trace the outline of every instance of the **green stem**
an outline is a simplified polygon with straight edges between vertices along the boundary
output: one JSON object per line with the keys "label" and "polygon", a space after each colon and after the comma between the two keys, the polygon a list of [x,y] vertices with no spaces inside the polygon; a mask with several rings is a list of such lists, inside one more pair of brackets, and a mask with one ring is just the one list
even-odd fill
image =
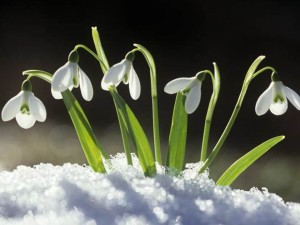
{"label": "green stem", "polygon": [[209,104],[205,120],[204,130],[203,134],[202,143],[201,154],[200,161],[204,162],[206,160],[207,154],[208,143],[209,139],[210,131],[212,120],[212,118],[216,104],[218,98],[220,87],[220,77],[218,68],[216,64],[217,63],[213,63],[214,67],[214,71],[215,77],[213,75],[208,69],[206,72],[206,73],[210,74],[213,86],[213,91]]}
{"label": "green stem", "polygon": [[[91,54],[100,62],[100,66],[103,73],[104,74],[106,73],[109,68],[109,65],[104,51],[101,43],[99,34],[97,30],[97,27],[92,27],[92,35],[97,54],[96,54],[91,50],[85,46],[83,45],[78,45],[74,48],[79,47],[83,48],[86,50]],[[128,165],[132,165],[132,159],[130,150],[129,137],[128,132],[123,121],[122,122],[121,116],[119,110],[118,110],[115,102],[114,102],[118,119],[122,138],[125,153]],[[108,91],[112,92],[112,89]],[[116,91],[115,87],[113,89]]]}
{"label": "green stem", "polygon": [[[248,72],[246,76],[238,99],[233,112],[226,127],[225,128],[219,140],[211,153],[200,170],[199,173],[200,173],[204,172],[206,168],[208,168],[217,155],[219,151],[223,145],[226,139],[229,134],[234,123],[240,110],[243,100],[247,91],[249,85],[252,79],[260,74],[266,70],[272,70],[272,72],[274,72],[274,68],[270,67],[266,67],[252,74]],[[259,62],[255,64],[255,61],[250,68],[249,71],[254,71],[260,62],[258,59]],[[254,67],[253,64],[254,64],[256,65]],[[252,66],[253,67],[255,68],[253,70]]]}
{"label": "green stem", "polygon": [[106,65],[96,53],[95,53],[90,49],[86,46],[81,44],[79,44],[75,46],[74,49],[75,50],[79,50],[77,49],[81,48],[85,50],[89,53],[98,61],[99,61],[99,62],[101,66],[102,69],[103,67],[103,70],[107,71],[108,69]]}
{"label": "green stem", "polygon": [[154,148],[155,150],[155,160],[160,164],[162,164],[160,142],[159,124],[158,109],[157,90],[156,69],[155,64],[152,56],[148,50],[144,47],[143,46],[138,44],[134,44],[134,46],[138,48],[133,50],[135,51],[137,50],[142,53],[146,60],[150,70],[151,89],[152,107],[153,127]]}
{"label": "green stem", "polygon": [[253,78],[252,79],[256,77],[258,75],[267,70],[271,70],[272,72],[276,72],[276,71],[273,67],[269,66],[267,66],[259,70],[253,74]]}

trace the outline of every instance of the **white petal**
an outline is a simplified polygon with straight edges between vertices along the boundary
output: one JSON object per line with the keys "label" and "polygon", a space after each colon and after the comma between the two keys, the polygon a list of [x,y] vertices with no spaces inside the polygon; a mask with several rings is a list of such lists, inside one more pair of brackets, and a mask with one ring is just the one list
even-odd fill
{"label": "white petal", "polygon": [[181,91],[189,86],[194,79],[195,81],[195,77],[188,78],[184,77],[182,78],[178,78],[173,80],[166,84],[164,91],[169,94],[173,94],[178,92]]}
{"label": "white petal", "polygon": [[118,86],[123,79],[123,78],[127,71],[125,70],[128,70],[129,63],[131,63],[127,60],[125,59],[121,61],[121,62],[114,65],[107,71],[103,78],[101,82],[101,86],[103,90],[108,90],[109,88],[109,86],[113,85]]}
{"label": "white petal", "polygon": [[287,98],[294,106],[296,108],[299,110],[300,110],[300,97],[296,92],[289,88],[285,86],[283,88],[285,94]]}
{"label": "white petal", "polygon": [[53,99],[62,99],[63,98],[61,92],[59,92],[52,89],[54,88],[51,88],[51,92],[53,97],[55,98]]}
{"label": "white petal", "polygon": [[201,85],[203,83],[197,80],[196,80],[193,82],[197,82],[197,84],[193,86],[187,95],[185,103],[185,109],[188,114],[190,114],[194,112],[197,108],[199,105],[201,98]]}
{"label": "white petal", "polygon": [[[62,99],[63,98],[61,92],[56,91],[51,88],[51,92],[53,97],[56,99]],[[74,86],[72,84],[69,88],[69,89],[71,92]]]}
{"label": "white petal", "polygon": [[44,122],[46,119],[46,109],[44,105],[41,100],[36,97],[35,97],[33,93],[32,92],[29,96],[29,109],[30,113],[34,119],[40,122]]}
{"label": "white petal", "polygon": [[288,106],[286,98],[283,102],[279,101],[275,102],[272,103],[270,107],[270,110],[273,114],[279,116],[277,115],[281,115],[284,114],[287,110]]}
{"label": "white petal", "polygon": [[139,97],[141,93],[141,87],[139,79],[132,65],[131,66],[129,72],[129,89],[131,97],[135,100],[137,100]]}
{"label": "white petal", "polygon": [[12,98],[7,102],[2,110],[2,114],[1,114],[3,122],[4,121],[8,121],[12,119],[20,112],[21,102],[24,92],[22,91],[17,94],[17,95]]}
{"label": "white petal", "polygon": [[275,83],[271,82],[270,86],[261,94],[256,103],[255,107],[255,111],[258,116],[260,116],[266,113],[269,109],[272,103],[273,93],[273,88],[274,84]]}
{"label": "white petal", "polygon": [[81,93],[83,97],[86,101],[90,101],[93,97],[93,88],[90,80],[83,70],[79,67],[79,77],[80,87]]}
{"label": "white petal", "polygon": [[21,113],[21,112],[16,115],[17,124],[18,122],[19,126],[25,129],[29,129],[30,128],[34,125],[36,121],[33,117],[32,115],[24,114]]}
{"label": "white petal", "polygon": [[73,62],[68,62],[63,66],[61,67],[54,73],[52,81],[52,89],[59,92],[62,92],[66,90],[72,85],[73,85],[73,79],[78,73],[78,64],[77,64]]}

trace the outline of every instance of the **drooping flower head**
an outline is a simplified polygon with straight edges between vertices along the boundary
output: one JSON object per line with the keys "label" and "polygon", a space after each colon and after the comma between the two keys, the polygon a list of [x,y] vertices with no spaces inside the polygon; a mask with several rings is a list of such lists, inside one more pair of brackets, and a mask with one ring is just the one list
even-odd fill
{"label": "drooping flower head", "polygon": [[185,108],[186,112],[189,114],[193,113],[196,110],[200,103],[201,97],[201,90],[202,82],[206,76],[202,73],[198,73],[196,76],[188,78],[186,77],[178,78],[173,80],[166,84],[164,91],[169,94],[174,94],[180,92],[185,95],[186,95]]}
{"label": "drooping flower head", "polygon": [[141,91],[141,87],[139,79],[135,71],[132,63],[134,59],[134,54],[135,53],[131,52],[130,53],[126,55],[125,59],[124,59],[120,62],[112,66],[106,73],[103,78],[101,82],[101,86],[103,90],[109,90],[109,87],[113,85],[116,87],[123,81],[124,84],[129,84],[129,89],[131,97],[135,100],[139,98]]}
{"label": "drooping flower head", "polygon": [[22,85],[22,89],[16,96],[12,98],[7,102],[2,110],[1,116],[3,121],[9,121],[15,118],[20,127],[26,129],[30,128],[34,125],[36,121],[43,122],[46,120],[46,110],[44,105],[32,92],[32,86],[30,80],[25,80]]}
{"label": "drooping flower head", "polygon": [[257,115],[259,116],[264,114],[270,109],[271,112],[275,115],[281,115],[285,113],[287,111],[288,105],[287,99],[293,104],[296,109],[300,110],[300,97],[296,92],[291,89],[287,87],[280,81],[278,76],[277,73],[273,73],[275,74],[272,74],[272,81],[269,87],[261,94],[256,103],[255,110]]}
{"label": "drooping flower head", "polygon": [[78,66],[79,58],[78,51],[74,50],[69,54],[68,62],[57,70],[54,74],[53,77],[51,85],[51,90],[52,94],[55,99],[61,99],[62,97],[61,92],[63,92],[67,90],[67,89],[72,90],[73,87],[78,88],[76,87],[80,87],[81,93],[83,97],[86,101],[90,101],[92,99],[93,95],[93,88],[90,80],[83,70]]}

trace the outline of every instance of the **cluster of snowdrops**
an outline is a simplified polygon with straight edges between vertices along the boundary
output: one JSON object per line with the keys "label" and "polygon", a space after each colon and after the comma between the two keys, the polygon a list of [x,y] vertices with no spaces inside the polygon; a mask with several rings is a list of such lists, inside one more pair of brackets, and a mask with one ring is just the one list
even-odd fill
{"label": "cluster of snowdrops", "polygon": [[[69,55],[67,63],[58,69],[53,75],[45,71],[39,70],[28,70],[23,72],[26,78],[21,87],[21,91],[6,103],[1,114],[3,121],[8,121],[14,118],[21,127],[27,129],[32,127],[36,121],[42,122],[46,121],[46,109],[41,100],[33,95],[31,78],[39,78],[51,84],[51,94],[56,99],[62,99],[69,113],[89,165],[97,172],[105,173],[109,155],[95,135],[86,115],[77,100],[71,92],[73,88],[80,88],[83,99],[89,102],[93,97],[93,87],[89,78],[79,65],[79,50],[84,50],[97,60],[104,75],[101,82],[102,89],[110,92],[114,103],[122,137],[124,149],[128,165],[132,165],[132,152],[136,153],[143,171],[146,176],[156,175],[156,163],[163,165],[161,154],[158,109],[156,75],[156,67],[151,53],[142,45],[134,44],[134,48],[118,63],[110,67],[100,40],[99,34],[96,27],[92,27],[92,36],[96,52],[84,45],[76,45]],[[213,62],[213,71],[207,70],[202,70],[192,77],[183,77],[175,79],[166,84],[164,91],[169,94],[176,94],[169,136],[167,159],[164,165],[180,174],[184,167],[184,160],[186,147],[188,116],[196,110],[201,100],[201,86],[207,76],[210,78],[213,89],[208,107],[204,125],[201,151],[199,160],[203,163],[199,173],[203,172],[210,166],[222,147],[233,125],[241,107],[245,95],[251,80],[263,73],[271,75],[271,84],[258,98],[255,109],[257,115],[263,115],[269,110],[276,115],[281,115],[285,113],[288,107],[288,99],[295,108],[300,110],[300,98],[297,93],[283,84],[274,68],[269,66],[257,69],[264,56],[259,56],[251,65],[246,74],[239,97],[226,127],[214,147],[208,151],[211,124],[220,89],[220,76],[217,64]],[[141,85],[137,74],[133,66],[135,56],[139,53],[144,57],[149,67],[151,90],[153,125],[153,150],[141,125],[134,113],[117,91],[118,85],[122,83],[129,86],[129,92],[132,99],[137,100],[141,93]],[[239,159],[226,170],[216,183],[220,185],[229,185],[249,166],[277,143],[284,139],[284,136],[277,136],[266,141],[253,149]]]}

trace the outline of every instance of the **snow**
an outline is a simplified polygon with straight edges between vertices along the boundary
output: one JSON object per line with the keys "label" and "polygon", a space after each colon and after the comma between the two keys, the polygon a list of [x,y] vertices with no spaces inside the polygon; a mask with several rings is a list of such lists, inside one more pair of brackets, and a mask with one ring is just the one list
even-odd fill
{"label": "snow", "polygon": [[51,164],[40,164],[33,167],[20,166],[11,172],[5,171],[0,173],[0,225],[64,225],[68,224],[77,225],[144,225],[157,224],[180,225],[242,225],[246,224],[265,225],[300,225],[300,203],[286,203],[276,194],[269,193],[266,188],[260,190],[253,188],[249,191],[240,190],[217,186],[208,176],[207,172],[200,175],[196,174],[201,164],[188,164],[186,170],[179,177],[168,175],[173,172],[158,166],[158,174],[152,178],[144,177],[135,156],[134,161],[134,166],[127,166],[123,154],[118,154],[107,164],[108,174],[101,174],[93,172],[90,167],[67,163],[62,166],[55,166]]}

